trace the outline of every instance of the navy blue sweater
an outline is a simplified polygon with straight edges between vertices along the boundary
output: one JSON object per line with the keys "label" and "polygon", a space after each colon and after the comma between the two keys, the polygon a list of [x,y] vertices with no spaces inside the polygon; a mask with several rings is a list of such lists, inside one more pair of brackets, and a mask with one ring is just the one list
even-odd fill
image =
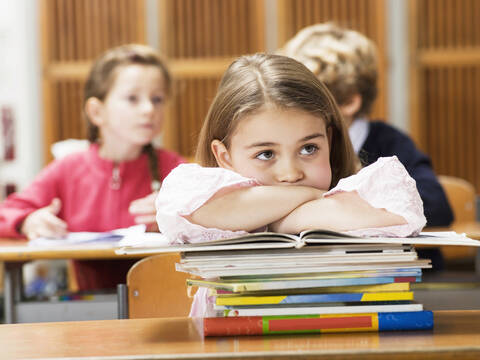
{"label": "navy blue sweater", "polygon": [[423,201],[424,211],[427,221],[427,226],[448,226],[453,220],[453,214],[443,189],[436,177],[432,168],[430,158],[417,149],[413,141],[405,134],[390,125],[380,121],[371,121],[368,136],[359,153],[359,157],[364,165],[368,165],[374,162],[380,157],[391,156],[396,155],[405,167],[409,174],[416,182],[417,188]]}

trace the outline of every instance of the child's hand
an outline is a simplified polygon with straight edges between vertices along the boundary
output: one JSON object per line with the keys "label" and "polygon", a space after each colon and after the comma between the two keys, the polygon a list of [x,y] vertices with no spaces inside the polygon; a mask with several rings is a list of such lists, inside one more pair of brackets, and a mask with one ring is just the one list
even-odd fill
{"label": "child's hand", "polygon": [[156,213],[155,200],[157,196],[158,192],[153,192],[147,196],[136,200],[132,201],[129,207],[129,211],[134,217],[135,223],[140,224],[147,224],[147,231],[158,231],[158,226],[156,222]]}
{"label": "child's hand", "polygon": [[67,231],[67,223],[56,216],[59,212],[61,208],[61,201],[56,197],[48,206],[38,209],[27,216],[23,222],[20,231],[30,239],[33,239],[39,237],[60,237],[66,235]]}

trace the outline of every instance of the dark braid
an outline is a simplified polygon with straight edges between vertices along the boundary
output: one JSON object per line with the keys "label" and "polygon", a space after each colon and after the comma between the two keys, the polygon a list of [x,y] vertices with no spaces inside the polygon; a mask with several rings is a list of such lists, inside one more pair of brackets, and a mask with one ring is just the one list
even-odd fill
{"label": "dark braid", "polygon": [[158,158],[155,149],[151,143],[148,144],[143,147],[143,151],[147,153],[149,162],[149,169],[152,180],[152,191],[156,191],[160,190],[161,185],[161,181],[158,169]]}

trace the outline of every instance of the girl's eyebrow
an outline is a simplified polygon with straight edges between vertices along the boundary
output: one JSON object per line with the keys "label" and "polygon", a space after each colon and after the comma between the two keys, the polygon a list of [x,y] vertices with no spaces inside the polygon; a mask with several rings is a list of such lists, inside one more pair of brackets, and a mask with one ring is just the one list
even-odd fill
{"label": "girl's eyebrow", "polygon": [[[271,147],[279,144],[272,142],[256,142],[245,147],[248,149],[256,147]],[[326,135],[322,133],[315,133],[310,135],[309,135],[297,141],[299,143],[305,142],[316,138],[326,138]]]}
{"label": "girl's eyebrow", "polygon": [[248,148],[246,149],[257,147],[268,147],[277,145],[276,143],[270,142],[259,142],[251,144],[245,147]]}
{"label": "girl's eyebrow", "polygon": [[316,133],[309,135],[299,140],[298,142],[304,142],[312,139],[319,138],[326,138],[326,135],[322,133]]}

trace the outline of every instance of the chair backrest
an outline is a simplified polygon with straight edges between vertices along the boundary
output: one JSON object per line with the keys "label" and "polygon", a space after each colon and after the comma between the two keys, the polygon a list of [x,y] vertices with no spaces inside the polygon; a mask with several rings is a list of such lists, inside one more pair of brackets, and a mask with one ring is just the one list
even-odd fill
{"label": "chair backrest", "polygon": [[193,299],[187,296],[187,292],[186,279],[190,276],[186,273],[178,272],[175,269],[175,263],[180,261],[180,255],[177,253],[169,253],[152,256],[143,259],[136,263],[129,271],[127,275],[128,301],[128,312],[129,318],[172,317],[177,317],[188,316],[191,304]]}
{"label": "chair backrest", "polygon": [[454,224],[465,222],[471,222],[476,220],[476,192],[474,186],[464,179],[452,176],[440,175],[438,177],[439,181],[444,189],[451,207],[454,214]]}

